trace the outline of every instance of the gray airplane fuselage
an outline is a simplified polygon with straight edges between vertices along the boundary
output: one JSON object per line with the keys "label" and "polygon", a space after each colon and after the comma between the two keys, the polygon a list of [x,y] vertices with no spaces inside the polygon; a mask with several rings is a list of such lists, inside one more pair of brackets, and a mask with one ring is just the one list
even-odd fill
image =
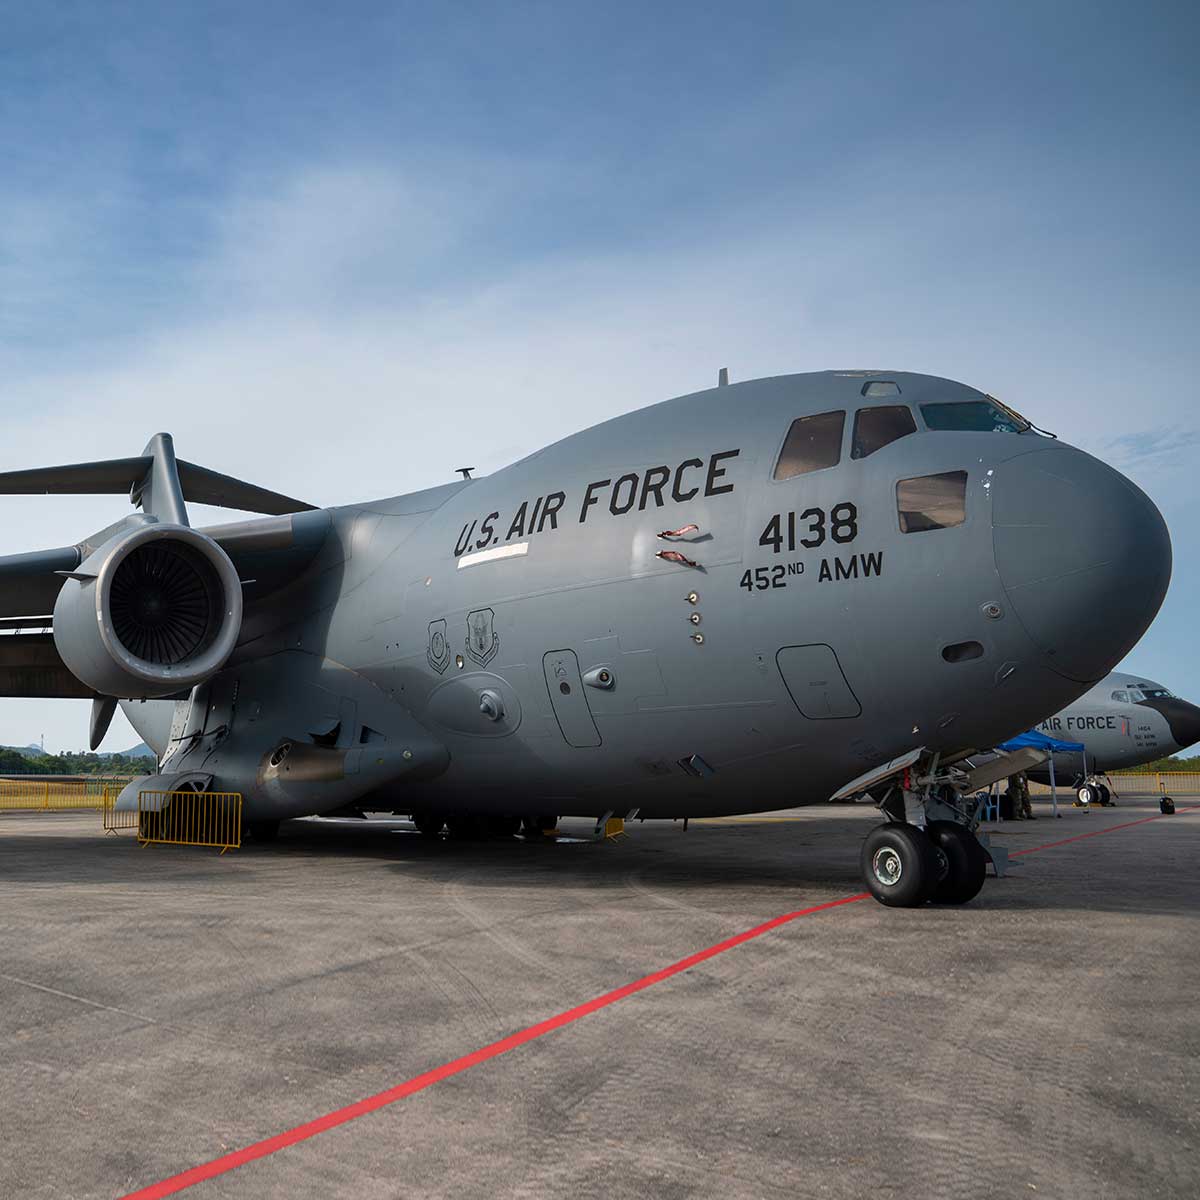
{"label": "gray airplane fuselage", "polygon": [[[1064,709],[1041,722],[1037,728],[1052,737],[1085,744],[1086,752],[1056,752],[1053,757],[1056,781],[1067,783],[1085,778],[1089,774],[1131,768],[1174,755],[1200,741],[1200,707],[1171,694],[1166,688],[1141,676],[1113,672]],[[1049,780],[1049,768],[1042,766],[1029,773],[1035,778]]]}
{"label": "gray airplane fuselage", "polygon": [[[171,770],[211,773],[213,787],[242,791],[251,817],[275,819],[352,804],[368,809],[438,812],[624,814],[664,817],[758,811],[821,801],[861,771],[919,745],[948,752],[993,745],[1075,699],[1127,652],[1156,613],[1170,574],[1170,542],[1156,507],[1126,478],[1081,451],[1039,433],[927,429],[921,404],[986,400],[980,391],[944,379],[903,373],[831,372],[756,380],[669,400],[573,435],[489,476],[399,497],[294,517],[328,533],[305,573],[264,597],[249,584],[240,642],[228,664],[176,713]],[[834,464],[777,480],[776,461],[797,417],[845,412]],[[863,457],[854,457],[855,413],[880,406],[909,406],[916,430]],[[134,725],[166,747],[154,702],[125,703]],[[933,475],[950,481],[906,490],[907,516],[898,515],[898,484]],[[965,471],[962,513],[936,507]],[[928,494],[931,512],[910,510]]]}

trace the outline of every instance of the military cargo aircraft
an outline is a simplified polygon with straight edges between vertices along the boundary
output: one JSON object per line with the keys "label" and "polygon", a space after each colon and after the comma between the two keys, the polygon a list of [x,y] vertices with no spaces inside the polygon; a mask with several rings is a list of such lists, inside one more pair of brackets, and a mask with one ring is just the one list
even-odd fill
{"label": "military cargo aircraft", "polygon": [[[0,493],[126,493],[139,510],[74,545],[0,559],[0,611],[13,633],[0,644],[0,693],[92,698],[92,743],[98,745],[117,702],[161,757],[157,777],[129,785],[117,806],[136,808],[139,789],[240,791],[251,836],[269,838],[283,818],[350,810],[408,813],[423,832],[536,829],[557,815],[669,818],[761,811],[824,801],[847,790],[872,796],[887,819],[863,843],[866,885],[886,905],[968,901],[982,886],[986,862],[970,792],[986,780],[957,764],[1077,698],[1121,660],[1154,618],[1170,581],[1171,540],[1155,504],[1113,468],[1047,434],[984,392],[945,379],[901,372],[847,370],[759,379],[675,398],[572,435],[488,476],[324,510],[176,458],[171,437],[158,433],[137,457],[0,474]],[[188,500],[266,515],[203,529],[189,527]]]}
{"label": "military cargo aircraft", "polygon": [[[1085,752],[1055,752],[1053,764],[1056,780],[1071,782],[1082,804],[1108,803],[1109,789],[1100,776],[1111,771],[1138,766],[1175,754],[1200,741],[1200,708],[1141,676],[1112,672],[1065,709],[1041,722],[1037,728],[1048,735],[1084,743]],[[1033,767],[1028,773],[1035,779],[1049,781],[1049,766],[1044,764]]]}

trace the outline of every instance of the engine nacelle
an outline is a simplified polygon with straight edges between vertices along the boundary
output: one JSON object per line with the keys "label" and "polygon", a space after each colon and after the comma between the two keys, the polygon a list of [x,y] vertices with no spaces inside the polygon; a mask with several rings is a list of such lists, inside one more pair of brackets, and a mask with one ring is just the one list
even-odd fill
{"label": "engine nacelle", "polygon": [[66,581],[55,603],[53,630],[56,647],[65,665],[80,680],[101,694],[127,699],[155,698],[184,692],[219,670],[234,649],[240,630],[243,606],[241,581],[228,555],[210,538],[184,526],[155,523],[120,532],[94,552]]}

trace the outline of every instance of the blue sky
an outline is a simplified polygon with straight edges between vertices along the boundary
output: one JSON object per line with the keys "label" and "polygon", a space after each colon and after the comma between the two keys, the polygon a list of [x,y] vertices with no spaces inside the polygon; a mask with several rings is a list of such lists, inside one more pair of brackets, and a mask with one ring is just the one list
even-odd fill
{"label": "blue sky", "polygon": [[[721,364],[740,377],[859,365],[930,371],[973,383],[1125,470],[1164,508],[1176,545],[1176,576],[1162,616],[1127,665],[1200,698],[1200,651],[1192,634],[1200,492],[1194,481],[1200,431],[1193,395],[1198,298],[1196,8],[1183,4],[764,4],[716,5],[44,4],[0,2],[0,354],[1,468],[137,452],[157,428],[171,429],[182,455],[326,504],[409,490],[446,479],[462,460],[491,470],[551,439],[630,408],[711,384]],[[119,500],[3,500],[5,552],[72,541],[120,515]],[[0,741],[75,746],[85,740],[85,705],[0,701]]]}

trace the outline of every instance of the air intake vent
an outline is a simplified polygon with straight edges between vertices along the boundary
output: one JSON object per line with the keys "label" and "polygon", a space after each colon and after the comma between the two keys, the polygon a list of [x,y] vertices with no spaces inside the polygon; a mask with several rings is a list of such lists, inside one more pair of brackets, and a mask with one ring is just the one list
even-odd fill
{"label": "air intake vent", "polygon": [[109,606],[114,634],[127,651],[144,662],[162,666],[184,663],[199,655],[212,644],[220,630],[224,604],[223,588],[214,568],[204,555],[188,545],[162,541],[148,542],[133,549],[117,567],[110,587]]}

